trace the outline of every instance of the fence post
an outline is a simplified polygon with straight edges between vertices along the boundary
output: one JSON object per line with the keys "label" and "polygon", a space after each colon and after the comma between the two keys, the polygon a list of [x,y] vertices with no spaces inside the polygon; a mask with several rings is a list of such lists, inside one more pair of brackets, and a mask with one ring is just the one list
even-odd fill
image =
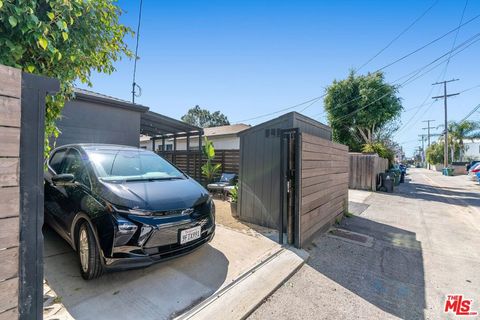
{"label": "fence post", "polygon": [[19,289],[19,319],[42,319],[43,309],[43,237],[42,230],[44,215],[43,187],[44,179],[43,175],[44,143],[45,95],[59,91],[59,80],[23,73],[22,78],[21,111],[20,158],[20,212]]}

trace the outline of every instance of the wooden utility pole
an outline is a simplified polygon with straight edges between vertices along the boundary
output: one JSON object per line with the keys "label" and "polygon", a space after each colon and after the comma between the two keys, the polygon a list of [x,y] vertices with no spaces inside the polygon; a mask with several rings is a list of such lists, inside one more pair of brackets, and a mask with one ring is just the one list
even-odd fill
{"label": "wooden utility pole", "polygon": [[431,136],[430,134],[430,130],[432,127],[430,126],[430,122],[434,122],[436,120],[425,120],[421,122],[427,122],[427,128],[422,128],[423,130],[427,130],[427,147],[429,147],[431,143],[430,136]]}
{"label": "wooden utility pole", "polygon": [[419,135],[421,138],[422,147],[421,145],[422,156],[422,167],[425,164],[426,160],[426,156],[424,144],[426,135],[422,134],[423,135]]}
{"label": "wooden utility pole", "polygon": [[447,104],[447,98],[452,96],[459,95],[459,93],[449,94],[447,94],[447,83],[455,81],[457,81],[460,79],[450,79],[452,80],[447,80],[435,83],[431,85],[434,85],[443,84],[444,88],[444,94],[440,96],[431,97],[433,98],[431,99],[436,99],[443,98],[444,100],[444,136],[445,140],[444,147],[444,168],[448,167],[448,135]]}

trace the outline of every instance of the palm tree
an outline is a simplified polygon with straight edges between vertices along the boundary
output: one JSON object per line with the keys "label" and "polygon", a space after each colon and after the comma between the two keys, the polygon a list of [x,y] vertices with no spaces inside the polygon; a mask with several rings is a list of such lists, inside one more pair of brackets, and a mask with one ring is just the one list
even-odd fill
{"label": "palm tree", "polygon": [[463,162],[463,156],[466,147],[463,141],[467,139],[469,140],[480,139],[480,121],[467,121],[457,122],[451,121],[448,126],[449,138],[449,144],[452,150],[452,160],[454,155],[458,155],[459,160]]}

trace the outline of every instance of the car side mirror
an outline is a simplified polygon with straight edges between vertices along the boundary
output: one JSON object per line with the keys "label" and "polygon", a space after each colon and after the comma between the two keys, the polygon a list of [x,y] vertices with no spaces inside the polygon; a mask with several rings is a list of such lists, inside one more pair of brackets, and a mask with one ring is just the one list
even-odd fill
{"label": "car side mirror", "polygon": [[51,179],[53,184],[58,186],[62,186],[69,185],[73,184],[75,179],[73,174],[69,174],[65,173],[67,174],[57,174],[53,176],[52,177]]}

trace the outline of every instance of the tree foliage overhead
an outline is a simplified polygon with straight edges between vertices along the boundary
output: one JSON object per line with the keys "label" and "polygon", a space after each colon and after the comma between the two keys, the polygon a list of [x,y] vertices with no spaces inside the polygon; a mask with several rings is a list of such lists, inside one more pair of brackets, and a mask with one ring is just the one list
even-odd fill
{"label": "tree foliage overhead", "polygon": [[364,75],[357,75],[352,71],[346,79],[339,81],[335,81],[327,88],[324,100],[324,104],[328,120],[333,132],[333,137],[335,141],[348,145],[352,151],[361,151],[363,144],[371,144],[382,140],[385,135],[390,135],[398,129],[396,122],[400,115],[403,108],[401,103],[401,99],[397,96],[398,92],[398,88],[385,82],[384,75],[380,72]]}
{"label": "tree foliage overhead", "polygon": [[211,127],[226,125],[230,124],[226,116],[219,111],[211,112],[205,109],[201,109],[197,104],[196,106],[188,110],[188,111],[185,115],[181,117],[181,120],[185,122],[195,126],[204,128]]}
{"label": "tree foliage overhead", "polygon": [[57,137],[59,132],[55,125],[55,121],[59,119],[64,103],[73,96],[72,91],[74,82],[78,80],[91,86],[90,77],[92,71],[110,74],[115,70],[113,63],[121,58],[123,54],[132,56],[124,41],[124,36],[128,33],[132,33],[130,29],[118,22],[122,10],[111,0],[97,0],[93,1],[75,0],[0,0],[0,64],[20,68],[24,71],[59,79],[61,86],[61,90],[57,95],[47,98],[46,119],[46,153],[49,149],[48,138],[53,136]]}

